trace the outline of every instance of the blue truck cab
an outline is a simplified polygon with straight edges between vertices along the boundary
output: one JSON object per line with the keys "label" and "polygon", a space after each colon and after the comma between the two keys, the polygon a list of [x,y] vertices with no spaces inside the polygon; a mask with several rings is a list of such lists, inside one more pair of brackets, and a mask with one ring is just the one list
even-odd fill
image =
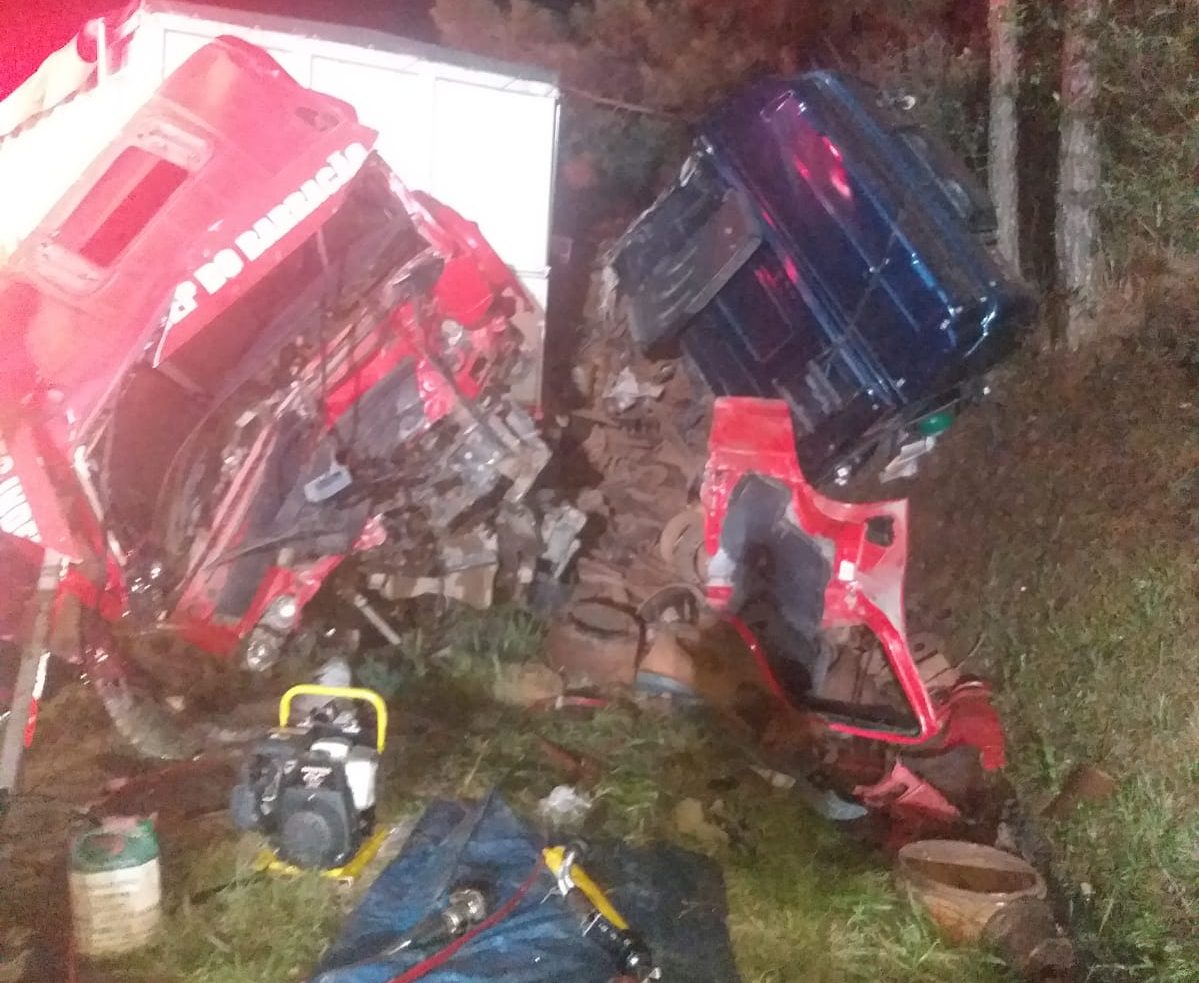
{"label": "blue truck cab", "polygon": [[1034,296],[994,255],[995,209],[967,170],[937,139],[857,79],[824,71],[754,83],[727,101],[704,123],[678,180],[627,230],[608,257],[635,343],[651,358],[683,354],[714,394],[785,399],[794,419],[800,463],[814,481],[842,476],[880,449],[891,450],[960,400],[980,377],[1007,354],[1036,311]]}

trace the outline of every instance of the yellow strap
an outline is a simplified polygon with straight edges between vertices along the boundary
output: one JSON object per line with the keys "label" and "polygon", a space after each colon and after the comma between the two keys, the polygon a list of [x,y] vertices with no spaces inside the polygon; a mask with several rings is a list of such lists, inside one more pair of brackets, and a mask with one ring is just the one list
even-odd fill
{"label": "yellow strap", "polygon": [[286,727],[289,719],[292,700],[299,695],[323,696],[369,703],[373,707],[376,717],[376,746],[379,753],[383,752],[388,722],[387,709],[382,697],[374,691],[363,688],[326,686],[320,684],[308,683],[294,686],[287,691],[280,700],[279,715],[279,727]]}

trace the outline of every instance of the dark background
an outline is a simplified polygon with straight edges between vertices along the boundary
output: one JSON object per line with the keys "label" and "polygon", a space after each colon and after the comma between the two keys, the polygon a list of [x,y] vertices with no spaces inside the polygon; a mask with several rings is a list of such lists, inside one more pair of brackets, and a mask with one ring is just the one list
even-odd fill
{"label": "dark background", "polygon": [[[123,0],[0,0],[0,99],[8,94],[35,70],[45,57],[69,41],[88,19],[124,6]],[[211,0],[209,5],[336,22],[385,31],[422,40],[435,40],[435,33],[428,12],[431,0],[239,0]]]}

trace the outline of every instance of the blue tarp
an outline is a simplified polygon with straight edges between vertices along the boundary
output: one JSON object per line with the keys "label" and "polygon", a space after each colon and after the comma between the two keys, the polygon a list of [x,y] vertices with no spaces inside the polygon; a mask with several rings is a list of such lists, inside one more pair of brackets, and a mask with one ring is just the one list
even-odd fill
{"label": "blue tarp", "polygon": [[583,983],[606,983],[614,975],[612,963],[601,948],[580,934],[578,923],[558,896],[545,897],[554,890],[554,878],[541,862],[540,843],[500,799],[490,801],[468,840],[460,848],[455,836],[476,820],[469,805],[437,801],[426,811],[403,850],[372,885],[322,963],[312,983],[384,983],[429,956],[429,951],[399,953],[382,961],[368,958],[387,948],[428,913],[444,905],[449,891],[461,883],[494,884],[493,911],[511,897],[539,864],[544,872],[512,913],[499,925],[467,942],[450,961],[423,978],[430,983],[476,983],[499,980],[556,983],[567,980]]}
{"label": "blue tarp", "polygon": [[[468,804],[440,801],[427,808],[402,851],[368,890],[312,978],[312,983],[385,983],[431,955],[428,951],[400,953],[382,960],[376,957],[431,911],[443,907],[449,892],[463,883],[493,884],[492,911],[512,897],[535,869],[540,871],[533,887],[505,920],[467,942],[450,960],[421,979],[435,983],[608,983],[617,973],[612,959],[600,945],[581,935],[578,922],[555,891],[553,877],[540,861],[541,840],[498,798],[488,798],[480,810]],[[633,851],[618,845],[602,850],[586,865],[607,889],[620,910],[646,938],[669,979],[699,983],[737,983],[724,925],[723,884],[718,869],[705,858],[670,847]]]}

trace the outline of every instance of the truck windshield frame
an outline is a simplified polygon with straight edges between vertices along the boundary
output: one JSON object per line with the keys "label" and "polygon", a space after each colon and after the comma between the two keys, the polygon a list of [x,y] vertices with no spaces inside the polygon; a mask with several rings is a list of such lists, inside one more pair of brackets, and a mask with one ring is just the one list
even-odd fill
{"label": "truck windshield frame", "polygon": [[144,358],[131,367],[105,414],[104,432],[95,443],[99,497],[107,514],[100,518],[126,547],[148,536],[161,519],[177,475],[197,453],[222,443],[220,435],[248,401],[282,371],[289,346],[312,352],[322,342],[330,341],[353,310],[391,275],[430,247],[399,200],[389,193],[384,175],[366,166],[350,184],[338,209],[239,299],[156,369]]}

